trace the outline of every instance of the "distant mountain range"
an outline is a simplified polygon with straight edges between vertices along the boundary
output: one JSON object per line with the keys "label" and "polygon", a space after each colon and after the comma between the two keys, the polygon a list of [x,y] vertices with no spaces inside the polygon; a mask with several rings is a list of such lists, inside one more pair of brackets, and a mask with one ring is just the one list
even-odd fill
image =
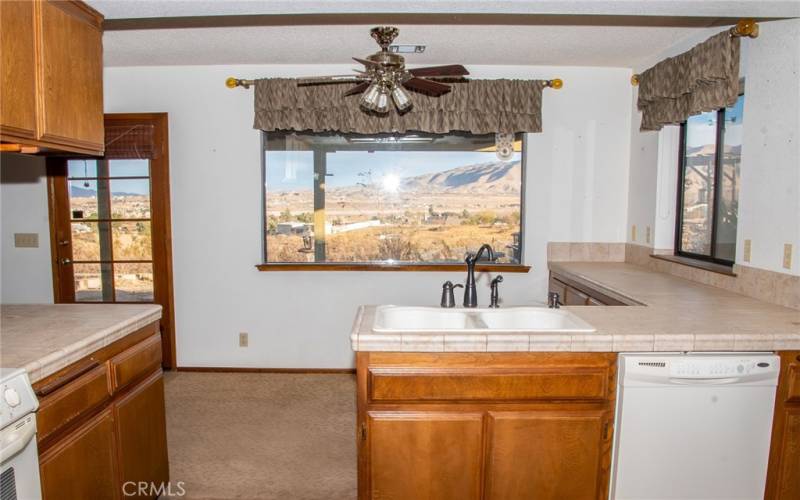
{"label": "distant mountain range", "polygon": [[[686,148],[686,152],[687,156],[707,156],[716,154],[716,144],[707,144],[700,146]],[[741,145],[724,145],[724,152],[733,155],[741,155]]]}
{"label": "distant mountain range", "polygon": [[[97,195],[97,191],[92,189],[85,188],[72,184],[70,187],[70,198],[81,198],[86,197],[95,198]],[[139,193],[117,192],[112,192],[112,196],[146,196]]]}
{"label": "distant mountain range", "polygon": [[[521,161],[495,161],[463,166],[440,172],[403,178],[400,185],[400,192],[420,194],[431,193],[471,194],[477,195],[484,194],[516,195],[520,193],[521,187]],[[368,194],[381,186],[373,188],[357,186],[350,186],[330,189],[331,194],[343,196],[362,194]]]}

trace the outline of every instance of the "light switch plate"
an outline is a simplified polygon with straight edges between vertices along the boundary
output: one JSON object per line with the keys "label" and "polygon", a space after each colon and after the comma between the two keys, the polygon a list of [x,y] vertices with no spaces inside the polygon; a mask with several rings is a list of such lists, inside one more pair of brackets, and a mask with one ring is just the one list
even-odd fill
{"label": "light switch plate", "polygon": [[248,347],[249,341],[247,332],[240,332],[239,335],[239,346],[242,347]]}
{"label": "light switch plate", "polygon": [[637,233],[637,229],[635,224],[633,224],[631,230],[631,235],[632,241],[636,242]]}
{"label": "light switch plate", "polygon": [[792,265],[792,244],[786,243],[784,244],[783,259],[783,267],[786,269],[791,269]]}
{"label": "light switch plate", "polygon": [[751,239],[745,239],[744,242],[743,257],[743,261],[746,262],[750,262],[751,260],[751,249],[752,243]]}
{"label": "light switch plate", "polygon": [[14,233],[14,237],[15,247],[20,248],[39,248],[38,233]]}

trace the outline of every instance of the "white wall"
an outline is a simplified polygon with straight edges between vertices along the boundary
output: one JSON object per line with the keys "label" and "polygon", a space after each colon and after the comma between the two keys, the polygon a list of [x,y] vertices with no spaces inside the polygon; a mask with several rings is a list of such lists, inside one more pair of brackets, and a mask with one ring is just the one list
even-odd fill
{"label": "white wall", "polygon": [[[253,130],[252,90],[225,88],[224,79],[231,75],[243,78],[349,73],[351,66],[109,67],[105,72],[105,106],[107,112],[165,112],[169,113],[174,275],[178,365],[183,366],[351,367],[354,362],[348,339],[356,307],[362,303],[437,304],[443,280],[464,280],[460,273],[258,272],[254,266],[261,262],[261,165],[259,132]],[[507,275],[500,292],[506,304],[544,301],[546,290],[546,241],[625,241],[631,105],[628,69],[552,67],[471,67],[475,78],[564,78],[562,90],[544,89],[543,120],[545,132],[528,136],[526,162],[525,262],[534,268],[529,274]],[[479,300],[485,304],[489,295],[487,276],[479,282]],[[250,332],[250,348],[238,348],[237,338],[240,331]]]}
{"label": "white wall", "polygon": [[[3,153],[0,157],[0,303],[53,303],[53,296],[47,194],[46,187],[45,163],[43,158],[31,156]],[[14,233],[37,233],[39,238],[39,248],[14,248]]]}
{"label": "white wall", "polygon": [[[800,165],[800,19],[760,23],[760,36],[755,39],[743,39],[740,74],[746,78],[739,215],[736,263],[800,276]],[[667,126],[660,132],[638,132],[640,116],[637,110],[632,117],[630,182],[628,224],[628,241],[632,241],[629,227],[636,223],[639,229],[636,243],[663,249],[672,249],[675,216],[674,201],[677,172],[678,126]],[[666,57],[675,55],[702,41],[719,29],[715,28],[693,37],[666,51],[636,70],[640,71]],[[792,268],[788,270],[782,267],[784,243],[793,244]],[[743,261],[743,243],[745,239],[752,239],[752,257],[749,263]],[[642,227],[653,223],[654,237],[648,245],[645,241]],[[635,109],[636,92],[632,96]]]}

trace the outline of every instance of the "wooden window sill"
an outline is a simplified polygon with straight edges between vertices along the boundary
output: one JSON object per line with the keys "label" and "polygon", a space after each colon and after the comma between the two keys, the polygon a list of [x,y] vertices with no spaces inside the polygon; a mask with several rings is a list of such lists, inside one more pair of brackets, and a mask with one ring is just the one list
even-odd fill
{"label": "wooden window sill", "polygon": [[[407,272],[466,272],[466,264],[396,264],[362,263],[270,263],[256,265],[257,270],[264,272],[285,271],[352,271]],[[479,272],[528,273],[532,267],[518,264],[476,264],[475,270]]]}
{"label": "wooden window sill", "polygon": [[660,254],[651,254],[650,257],[656,259],[662,260],[686,266],[729,276],[735,277],[738,275],[733,271],[732,266],[728,266],[721,264],[699,260],[681,256]]}

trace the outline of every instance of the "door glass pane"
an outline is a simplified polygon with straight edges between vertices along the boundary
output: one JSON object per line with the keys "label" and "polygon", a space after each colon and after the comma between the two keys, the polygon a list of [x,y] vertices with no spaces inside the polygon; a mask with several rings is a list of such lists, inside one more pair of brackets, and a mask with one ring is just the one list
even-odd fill
{"label": "door glass pane", "polygon": [[718,194],[719,198],[716,209],[717,227],[715,258],[731,261],[735,261],[736,234],[738,219],[738,201],[743,123],[743,107],[744,97],[740,96],[735,105],[725,109],[725,117],[723,143],[723,155],[720,163],[722,169]]}
{"label": "door glass pane", "polygon": [[684,160],[683,185],[683,206],[681,236],[681,251],[703,255],[711,255],[714,178],[716,147],[717,112],[708,112],[688,118],[686,126],[686,151]]}
{"label": "door glass pane", "polygon": [[113,242],[114,260],[152,260],[151,225],[149,221],[139,221],[135,222],[116,222],[112,223]]}
{"label": "door glass pane", "polygon": [[91,159],[71,159],[67,161],[68,169],[68,178],[92,178],[97,177],[97,160]]}
{"label": "door glass pane", "polygon": [[108,235],[110,224],[107,222],[93,222],[83,221],[71,223],[72,241],[72,253],[74,261],[106,261],[111,260]]}
{"label": "door glass pane", "polygon": [[75,288],[75,300],[79,302],[96,302],[109,301],[113,300],[112,295],[112,277],[110,264],[74,264],[73,268]]}
{"label": "door glass pane", "polygon": [[69,182],[70,216],[73,219],[97,219],[98,215],[98,203],[97,180],[74,180]]}
{"label": "door glass pane", "polygon": [[115,160],[108,160],[109,177],[149,177],[149,160],[145,159],[117,159]]}
{"label": "door glass pane", "polygon": [[121,302],[146,302],[153,301],[153,268],[152,263],[118,263],[114,265],[114,272],[116,297],[116,301]]}
{"label": "door glass pane", "polygon": [[117,179],[110,181],[111,193],[111,210],[112,218],[116,219],[121,218],[129,219],[136,218],[150,218],[150,188],[149,179]]}

